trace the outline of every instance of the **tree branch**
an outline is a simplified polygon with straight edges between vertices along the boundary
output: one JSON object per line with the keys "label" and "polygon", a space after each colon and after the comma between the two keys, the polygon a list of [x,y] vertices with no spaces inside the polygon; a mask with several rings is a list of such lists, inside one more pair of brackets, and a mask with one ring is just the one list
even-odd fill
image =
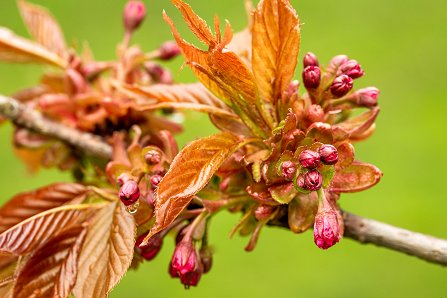
{"label": "tree branch", "polygon": [[384,247],[411,255],[430,262],[447,266],[447,240],[445,240],[414,232],[369,219],[363,218],[347,212],[343,213],[345,228],[345,236],[365,244],[369,243]]}
{"label": "tree branch", "polygon": [[[373,220],[360,217],[356,215],[345,212],[343,214],[345,226],[345,236],[362,243],[370,243],[414,256],[430,262],[443,265],[447,265],[447,240],[440,239],[396,227]],[[0,95],[0,115],[9,119],[15,124],[29,129],[50,137],[57,138],[90,154],[110,159],[112,155],[112,148],[97,136],[70,128],[53,121],[44,118],[40,113],[25,106],[14,99]]]}
{"label": "tree branch", "polygon": [[81,149],[88,154],[110,159],[112,155],[112,148],[99,137],[92,134],[83,132],[63,125],[45,118],[38,112],[25,106],[12,98],[0,95],[0,115],[9,119],[18,126],[27,128],[43,135],[53,137],[61,140],[77,148]]}

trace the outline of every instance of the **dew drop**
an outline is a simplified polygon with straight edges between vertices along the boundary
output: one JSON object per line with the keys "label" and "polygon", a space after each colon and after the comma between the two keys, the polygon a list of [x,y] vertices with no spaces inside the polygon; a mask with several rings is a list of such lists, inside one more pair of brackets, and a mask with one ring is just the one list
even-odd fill
{"label": "dew drop", "polygon": [[127,211],[131,214],[135,214],[137,212],[139,205],[139,200],[137,200],[134,204],[127,206],[126,207]]}

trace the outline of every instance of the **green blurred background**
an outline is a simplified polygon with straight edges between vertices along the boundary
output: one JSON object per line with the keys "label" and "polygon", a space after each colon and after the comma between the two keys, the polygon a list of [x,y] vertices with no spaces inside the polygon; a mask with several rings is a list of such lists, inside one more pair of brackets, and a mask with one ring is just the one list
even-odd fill
{"label": "green blurred background", "polygon": [[[374,85],[381,89],[380,103],[382,111],[377,121],[377,132],[369,140],[356,146],[357,158],[377,165],[385,174],[379,185],[368,191],[343,196],[341,202],[342,208],[358,214],[421,232],[447,238],[447,191],[444,184],[447,180],[447,116],[446,76],[447,62],[447,27],[446,16],[447,2],[443,0],[414,1],[402,0],[337,0],[292,1],[303,22],[301,58],[308,51],[314,51],[324,64],[334,55],[344,53],[359,61],[368,74],[356,83],[357,88]],[[248,295],[257,297],[447,297],[447,269],[402,254],[369,245],[365,246],[347,239],[327,251],[318,250],[313,243],[312,232],[296,235],[279,229],[267,228],[262,232],[257,249],[249,254],[242,249],[248,239],[236,237],[229,241],[227,234],[240,217],[222,213],[212,223],[211,241],[216,252],[212,271],[203,277],[198,288],[184,291],[178,280],[172,280],[166,272],[173,247],[172,241],[167,240],[161,254],[152,262],[145,263],[137,272],[130,271],[113,292],[111,297],[239,297]],[[97,59],[114,59],[115,45],[122,37],[121,10],[126,0],[35,0],[34,2],[47,6],[62,24],[68,41],[89,40]],[[69,175],[52,170],[41,171],[37,176],[31,176],[13,154],[10,144],[11,125],[3,125],[0,129],[0,201],[5,201],[17,192],[31,189],[51,182],[71,180]],[[146,51],[155,48],[164,40],[170,39],[171,35],[161,16],[162,9],[166,9],[185,36],[191,37],[176,11],[168,0],[145,0],[148,10],[147,21],[134,38]],[[242,29],[246,21],[242,0],[223,0],[217,1],[190,0],[188,1],[204,19],[211,21],[216,12],[221,18],[229,19],[236,30]],[[0,93],[9,94],[18,89],[35,84],[42,70],[39,66],[0,64]],[[26,32],[13,0],[0,0],[0,26],[7,26],[23,36]],[[186,133],[179,137],[181,144],[214,131],[204,116],[191,113],[187,115]],[[190,70],[179,71],[181,58],[170,64],[177,81],[193,81]]]}

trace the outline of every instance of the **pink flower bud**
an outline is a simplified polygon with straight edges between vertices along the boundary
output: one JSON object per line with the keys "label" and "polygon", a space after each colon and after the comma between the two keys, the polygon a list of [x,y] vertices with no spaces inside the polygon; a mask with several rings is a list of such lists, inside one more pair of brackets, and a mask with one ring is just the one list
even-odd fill
{"label": "pink flower bud", "polygon": [[321,74],[320,70],[318,66],[307,66],[303,71],[302,75],[304,84],[307,89],[317,89],[320,84],[320,80]]}
{"label": "pink flower bud", "polygon": [[311,52],[309,52],[304,56],[303,61],[303,63],[304,67],[313,66],[319,66],[319,63],[317,58],[315,54]]}
{"label": "pink flower bud", "polygon": [[288,97],[292,97],[294,94],[298,93],[299,85],[299,81],[297,80],[293,80],[288,86],[287,93]]}
{"label": "pink flower bud", "polygon": [[272,206],[261,204],[255,210],[255,216],[258,221],[260,221],[268,219],[273,213],[276,207]]}
{"label": "pink flower bud", "polygon": [[322,185],[322,174],[315,170],[312,170],[304,174],[304,189],[310,190],[311,191],[315,191],[320,189]]}
{"label": "pink flower bud", "polygon": [[317,152],[310,150],[305,150],[299,154],[299,161],[302,166],[308,169],[312,169],[318,167],[320,163],[320,156]]}
{"label": "pink flower bud", "polygon": [[128,174],[127,173],[123,173],[119,175],[117,179],[117,182],[119,186],[124,186],[122,185],[130,179],[130,178]]}
{"label": "pink flower bud", "polygon": [[138,185],[134,180],[127,180],[121,187],[119,193],[119,197],[123,204],[127,206],[133,204],[139,199],[140,193]]}
{"label": "pink flower bud", "polygon": [[177,275],[180,276],[185,274],[189,272],[193,272],[198,266],[198,259],[197,254],[192,242],[188,240],[186,240],[178,243],[175,249],[172,259],[172,264],[173,270],[177,271]]}
{"label": "pink flower bud", "polygon": [[335,96],[337,97],[341,97],[348,93],[352,88],[353,86],[353,80],[352,78],[348,76],[343,74],[335,78],[330,88],[331,93]]}
{"label": "pink flower bud", "polygon": [[291,180],[295,176],[296,170],[296,164],[291,161],[284,161],[281,165],[282,174],[286,179]]}
{"label": "pink flower bud", "polygon": [[144,65],[147,72],[156,83],[167,84],[171,84],[173,81],[172,75],[169,70],[168,70],[164,68],[160,65],[152,62],[148,62]]}
{"label": "pink flower bud", "polygon": [[146,9],[144,3],[140,1],[134,1],[136,0],[132,1],[129,1],[126,5],[124,9],[124,16],[123,14],[124,26],[126,30],[126,31],[131,32],[135,30],[140,26],[144,19],[146,15]]}
{"label": "pink flower bud", "polygon": [[148,243],[144,246],[140,246],[145,237],[149,234],[148,233],[144,233],[138,237],[136,241],[135,246],[136,251],[140,253],[143,258],[149,261],[153,259],[154,259],[161,249],[163,242],[163,238],[159,235],[161,234],[156,234],[149,239]]}
{"label": "pink flower bud", "polygon": [[152,176],[151,176],[150,180],[152,188],[154,189],[158,186],[161,181],[163,177],[164,176],[158,175],[157,174]]}
{"label": "pink flower bud", "polygon": [[182,284],[184,284],[185,288],[189,288],[191,286],[197,286],[198,283],[201,277],[202,273],[200,269],[197,269],[193,271],[180,276],[180,281],[181,279]]}
{"label": "pink flower bud", "polygon": [[303,174],[299,174],[297,178],[296,183],[298,187],[305,190],[306,188],[304,176]]}
{"label": "pink flower bud", "polygon": [[167,41],[160,46],[159,51],[159,58],[163,60],[169,60],[177,56],[181,53],[180,49],[175,41]]}
{"label": "pink flower bud", "polygon": [[147,164],[149,165],[153,165],[157,164],[161,162],[162,156],[159,151],[155,150],[149,150],[144,156],[144,158]]}
{"label": "pink flower bud", "polygon": [[361,106],[368,107],[373,107],[377,105],[377,99],[380,92],[378,88],[372,87],[368,87],[356,91],[355,93],[356,103]]}
{"label": "pink flower bud", "polygon": [[325,117],[325,113],[321,106],[317,104],[313,104],[306,108],[303,115],[303,121],[306,126],[309,126],[316,122],[324,122]]}
{"label": "pink flower bud", "polygon": [[327,72],[334,74],[335,74],[342,64],[343,64],[349,60],[347,55],[338,55],[334,57],[333,57],[329,63],[327,68]]}
{"label": "pink flower bud", "polygon": [[353,79],[359,78],[363,76],[364,74],[364,72],[361,68],[361,67],[356,60],[349,60],[341,65],[339,70],[341,74],[343,74],[347,75]]}
{"label": "pink flower bud", "polygon": [[341,238],[339,225],[336,212],[332,210],[327,211],[318,212],[315,218],[314,229],[314,241],[317,246],[322,249],[327,249],[332,246],[339,242],[340,238]]}
{"label": "pink flower bud", "polygon": [[320,147],[318,152],[319,152],[321,160],[324,164],[331,165],[333,165],[337,163],[338,159],[338,152],[336,148],[332,145],[326,144]]}

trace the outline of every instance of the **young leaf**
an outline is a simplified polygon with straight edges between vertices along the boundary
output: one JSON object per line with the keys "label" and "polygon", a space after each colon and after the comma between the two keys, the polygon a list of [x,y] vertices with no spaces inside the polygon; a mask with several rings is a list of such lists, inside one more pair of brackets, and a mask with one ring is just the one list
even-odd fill
{"label": "young leaf", "polygon": [[19,0],[18,3],[19,9],[27,28],[34,39],[36,41],[47,49],[61,57],[65,57],[67,53],[67,49],[62,31],[59,25],[55,19],[50,13],[49,11],[42,7],[29,3],[24,0]]}
{"label": "young leaf", "polygon": [[78,271],[77,280],[73,291],[74,297],[107,297],[109,293],[124,275],[131,263],[134,251],[135,235],[135,223],[132,215],[127,212],[122,204],[118,202],[107,204],[107,205],[100,209],[90,223],[88,232],[81,251],[78,263]]}
{"label": "young leaf", "polygon": [[55,237],[51,239],[31,255],[19,272],[14,287],[14,297],[19,298],[25,298],[32,297],[34,293],[39,293],[40,297],[69,297],[76,281],[78,260],[80,251],[87,232],[87,227],[75,226],[65,230]]}
{"label": "young leaf", "polygon": [[263,0],[259,3],[254,15],[254,22],[252,32],[253,36],[252,45],[252,56],[253,72],[261,94],[264,100],[275,102],[282,97],[283,91],[286,90],[294,74],[300,45],[300,26],[298,16],[288,0]]}
{"label": "young leaf", "polygon": [[80,201],[85,195],[87,191],[87,188],[79,184],[71,183],[56,183],[38,189],[33,191],[21,193],[15,196],[3,206],[0,209],[0,232],[4,231],[32,216],[50,209],[58,207],[73,201]]}
{"label": "young leaf", "polygon": [[373,124],[378,115],[380,108],[376,106],[376,108],[369,110],[358,116],[350,119],[339,124],[335,125],[332,127],[335,134],[341,134],[345,133],[347,136],[355,138],[361,135],[369,129]]}
{"label": "young leaf", "polygon": [[312,227],[314,220],[318,207],[318,197],[315,192],[311,192],[307,194],[299,193],[298,194],[295,199],[291,201],[288,205],[288,221],[289,227],[293,233],[301,233]]}
{"label": "young leaf", "polygon": [[57,55],[51,52],[42,46],[29,40],[16,35],[8,29],[0,27],[0,61],[22,63],[38,63],[49,64],[61,68],[65,68],[67,62]]}
{"label": "young leaf", "polygon": [[156,222],[146,240],[172,223],[191,200],[209,181],[220,166],[240,145],[240,141],[238,137],[228,132],[224,132],[194,141],[185,147],[174,159],[169,170],[158,186],[155,210],[156,218]]}
{"label": "young leaf", "polygon": [[378,168],[373,165],[356,161],[355,161],[347,167],[341,169],[337,169],[330,188],[331,191],[337,193],[345,192],[345,193],[362,191],[371,187],[377,184],[380,180],[382,176],[382,172]]}
{"label": "young leaf", "polygon": [[40,213],[16,225],[0,234],[0,253],[19,255],[25,255],[35,250],[43,243],[57,235],[63,230],[83,222],[93,214],[103,204],[95,205],[69,205],[56,208]]}
{"label": "young leaf", "polygon": [[249,129],[245,126],[241,120],[237,119],[230,118],[214,114],[210,114],[209,117],[212,123],[220,130],[226,132],[230,132],[249,137],[253,137],[253,135]]}

